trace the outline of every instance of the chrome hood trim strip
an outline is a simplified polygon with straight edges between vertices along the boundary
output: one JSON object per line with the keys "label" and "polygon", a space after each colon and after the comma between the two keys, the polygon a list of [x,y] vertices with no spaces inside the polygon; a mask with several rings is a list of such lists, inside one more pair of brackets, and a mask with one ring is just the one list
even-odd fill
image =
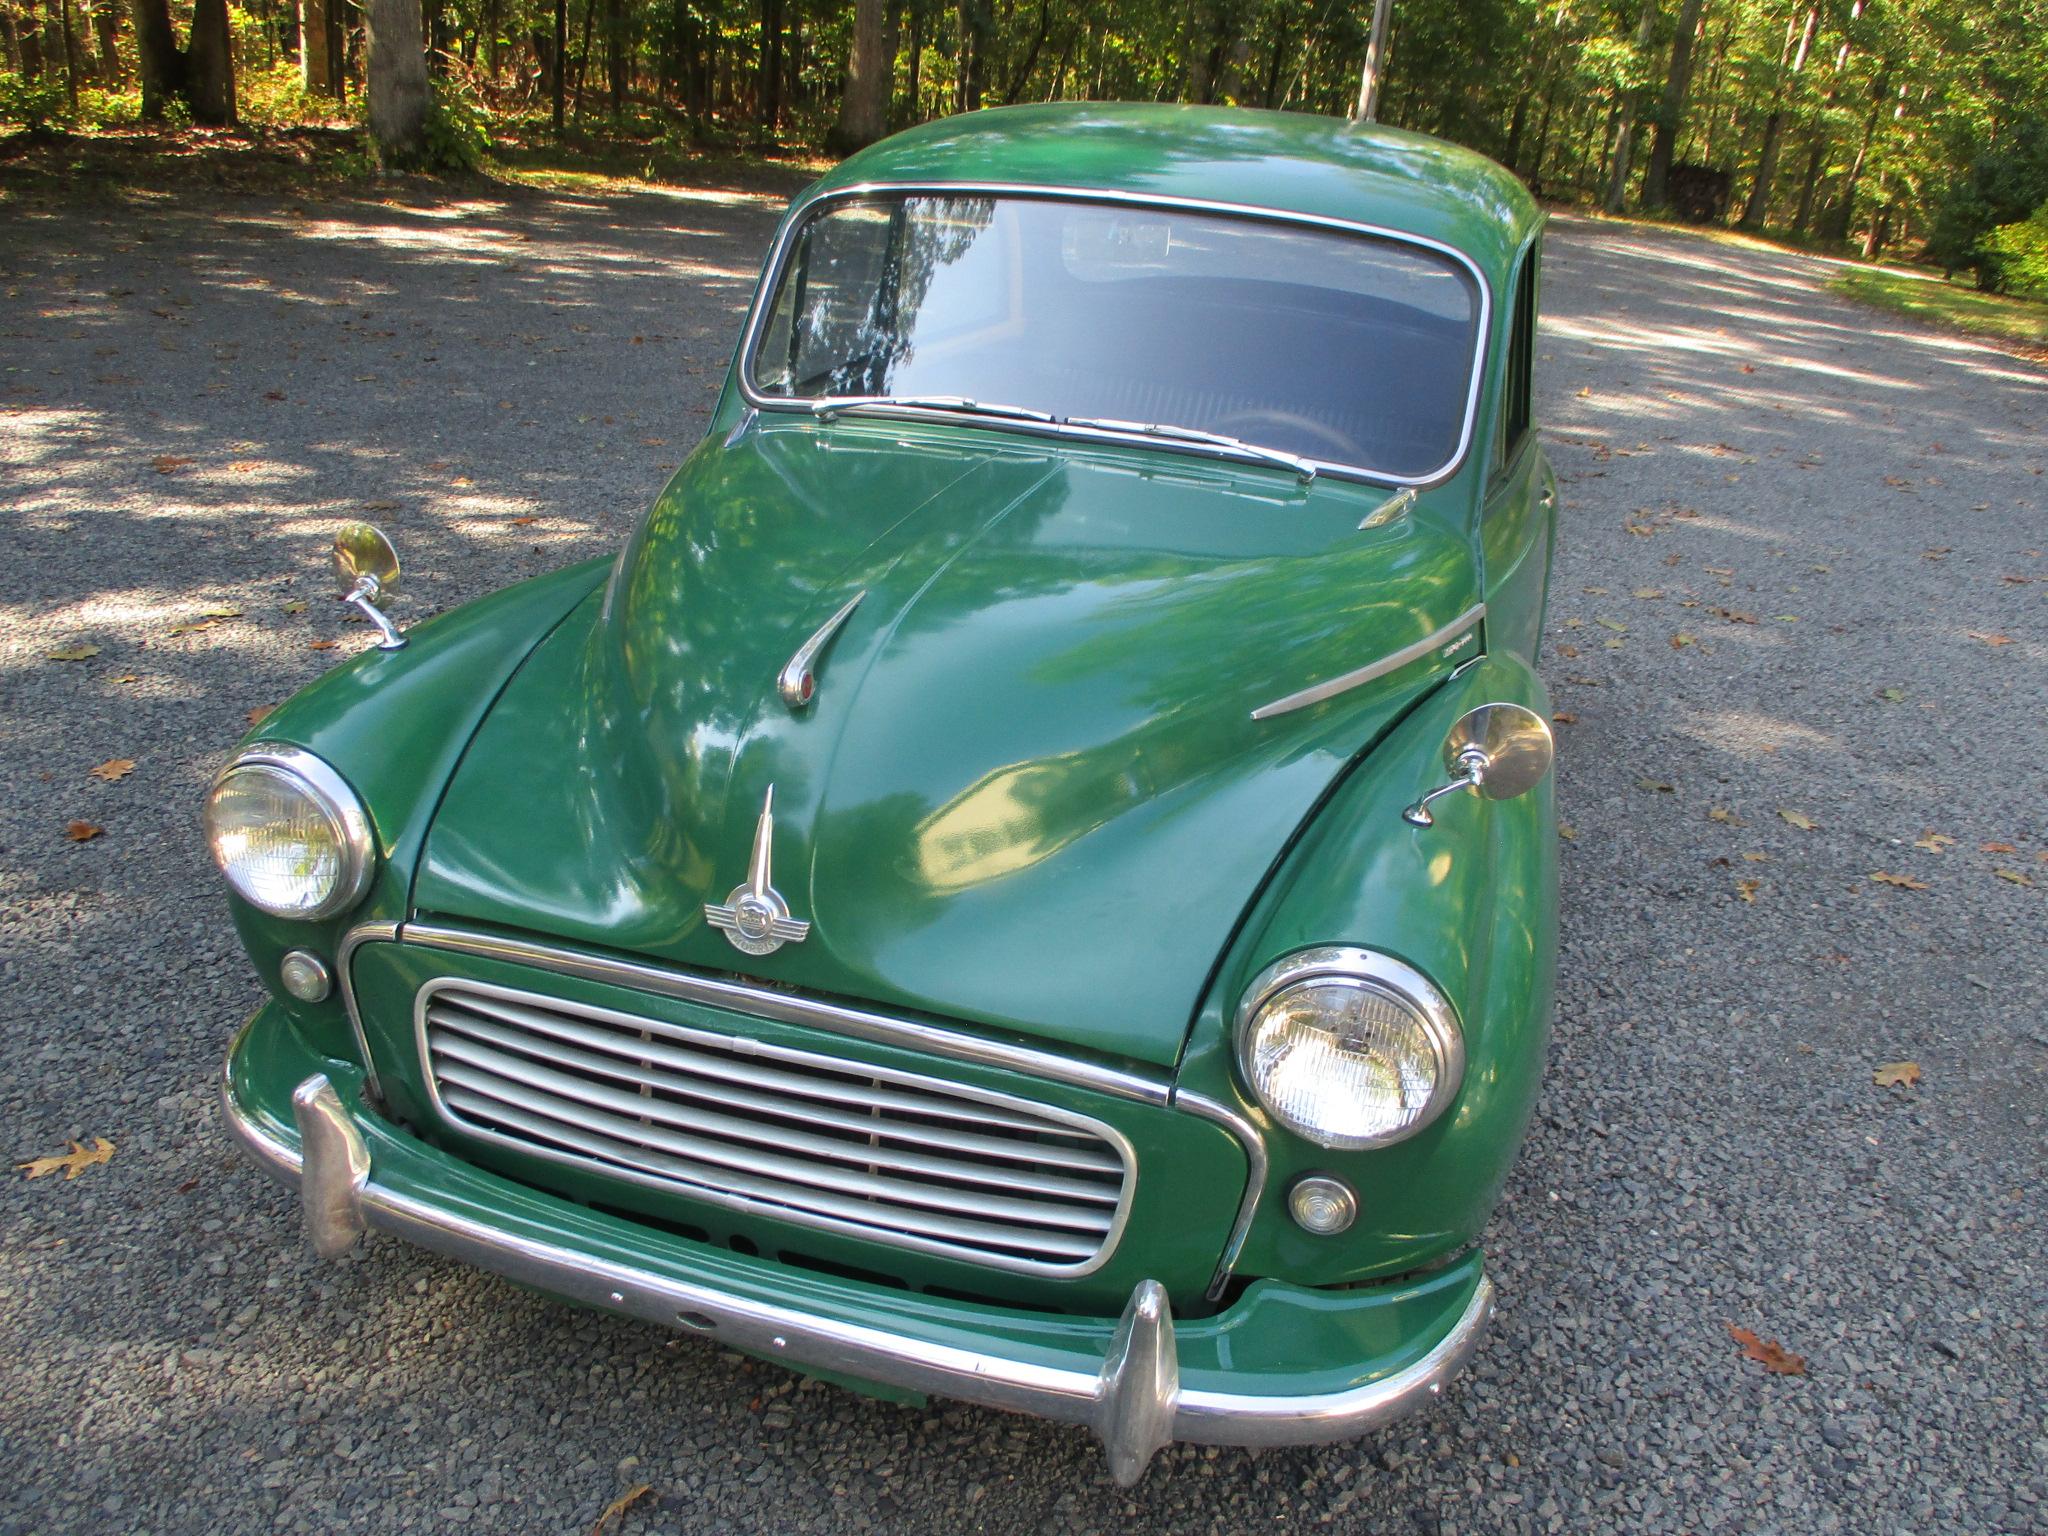
{"label": "chrome hood trim strip", "polygon": [[1483,602],[1475,605],[1450,623],[1432,634],[1359,669],[1319,683],[1256,708],[1251,713],[1252,720],[1264,720],[1316,704],[1396,671],[1441,646],[1447,645],[1484,620],[1486,606]]}

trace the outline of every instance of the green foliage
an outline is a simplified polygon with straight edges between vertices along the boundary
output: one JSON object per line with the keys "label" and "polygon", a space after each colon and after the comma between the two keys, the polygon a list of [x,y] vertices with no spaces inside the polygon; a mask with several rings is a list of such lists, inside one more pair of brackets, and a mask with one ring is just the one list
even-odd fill
{"label": "green foliage", "polygon": [[1979,251],[1996,272],[1997,291],[2048,299],[2048,202],[2044,202],[2029,219],[1995,227],[1979,241]]}
{"label": "green foliage", "polygon": [[480,102],[468,91],[443,81],[436,89],[425,120],[423,149],[418,169],[433,172],[465,173],[480,170],[492,147],[491,118]]}
{"label": "green foliage", "polygon": [[1942,327],[1994,337],[2036,348],[2048,348],[2048,303],[1984,293],[1966,285],[1878,268],[1849,267],[1829,285],[1834,292],[1868,305]]}
{"label": "green foliage", "polygon": [[1927,257],[1949,271],[1972,270],[1979,287],[1990,293],[2004,291],[2010,260],[1991,237],[2003,226],[2020,227],[2031,212],[2048,202],[2048,124],[2038,119],[2020,124],[2001,144],[1975,157],[1966,176],[1952,186],[1938,209]]}
{"label": "green foliage", "polygon": [[72,119],[63,87],[50,77],[32,81],[11,73],[0,73],[0,123],[12,123],[32,134],[44,134],[55,128],[68,126]]}

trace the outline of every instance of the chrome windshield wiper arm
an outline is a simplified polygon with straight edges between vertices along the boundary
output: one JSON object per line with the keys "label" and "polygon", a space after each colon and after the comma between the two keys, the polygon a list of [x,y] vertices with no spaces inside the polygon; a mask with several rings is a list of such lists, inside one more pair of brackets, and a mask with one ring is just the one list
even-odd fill
{"label": "chrome windshield wiper arm", "polygon": [[823,420],[844,412],[895,407],[944,411],[1055,424],[1058,419],[1051,413],[1035,409],[947,394],[922,394],[918,395],[887,395],[829,398],[811,402],[811,409]]}
{"label": "chrome windshield wiper arm", "polygon": [[1062,419],[1065,424],[1077,427],[1147,436],[1222,448],[1262,462],[1290,469],[1305,483],[1313,481],[1318,472],[1315,464],[1306,458],[1280,450],[1266,447],[1224,434],[1170,424],[1138,422],[1119,419],[1070,416]]}

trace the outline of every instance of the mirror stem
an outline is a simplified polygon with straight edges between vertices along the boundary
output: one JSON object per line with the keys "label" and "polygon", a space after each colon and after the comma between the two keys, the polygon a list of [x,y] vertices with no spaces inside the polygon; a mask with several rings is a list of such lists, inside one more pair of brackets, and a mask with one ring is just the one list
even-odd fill
{"label": "mirror stem", "polygon": [[353,590],[346,595],[344,601],[360,610],[378,629],[381,637],[377,647],[388,651],[402,648],[408,643],[389,618],[374,603],[380,592],[380,584],[374,576],[365,575],[358,580]]}
{"label": "mirror stem", "polygon": [[1434,825],[1434,815],[1428,808],[1433,801],[1465,789],[1476,789],[1482,784],[1492,761],[1487,753],[1475,747],[1469,747],[1459,754],[1459,766],[1464,770],[1461,775],[1424,795],[1419,801],[1402,811],[1403,819],[1414,826],[1427,828]]}

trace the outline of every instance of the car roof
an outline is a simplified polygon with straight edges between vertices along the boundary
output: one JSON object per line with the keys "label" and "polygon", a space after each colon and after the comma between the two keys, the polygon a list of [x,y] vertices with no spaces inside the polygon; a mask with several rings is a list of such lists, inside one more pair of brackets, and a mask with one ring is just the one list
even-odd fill
{"label": "car roof", "polygon": [[1540,210],[1516,177],[1483,155],[1430,136],[1311,114],[1166,104],[1074,102],[996,108],[938,119],[893,136],[845,160],[810,189],[803,201],[867,183],[982,183],[1190,199],[1366,224],[1439,242],[1469,255],[1499,291],[1515,256],[1541,222]]}

